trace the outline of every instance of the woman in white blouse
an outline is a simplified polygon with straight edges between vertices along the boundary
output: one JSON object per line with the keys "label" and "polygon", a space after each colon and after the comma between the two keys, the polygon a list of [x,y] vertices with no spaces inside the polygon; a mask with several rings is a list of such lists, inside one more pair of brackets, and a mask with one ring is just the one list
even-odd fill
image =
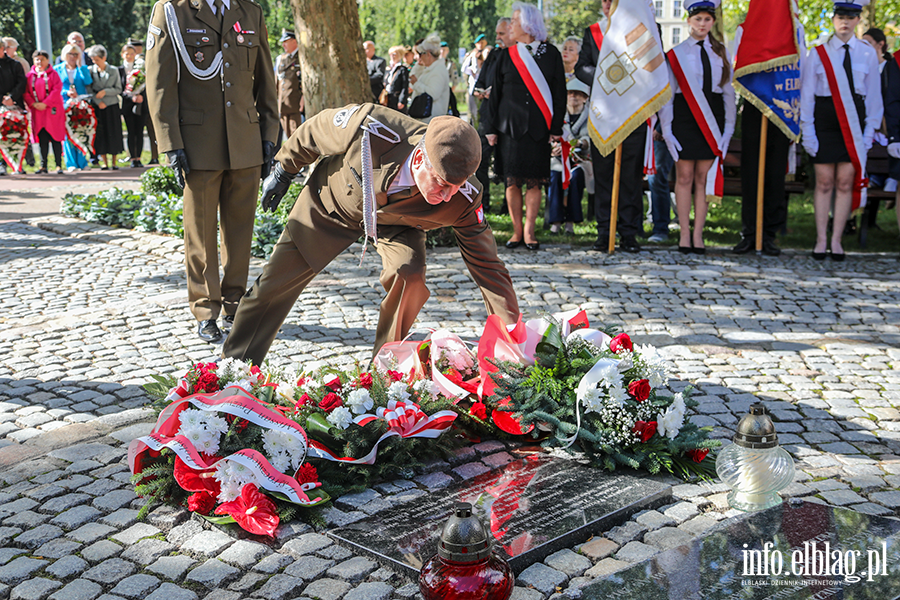
{"label": "woman in white blouse", "polygon": [[[424,39],[415,49],[419,56],[417,65],[412,70],[409,78],[412,92],[409,102],[411,115],[426,123],[430,122],[433,117],[448,114],[450,87],[449,75],[444,60],[440,58],[441,50],[440,39],[438,35],[433,33]],[[412,107],[418,97],[426,94],[430,95],[432,100],[431,112],[425,116],[419,116],[412,114]]]}
{"label": "woman in white blouse", "polygon": [[[662,133],[675,162],[676,174],[676,206],[680,228],[679,252],[705,254],[703,231],[708,209],[706,189],[707,177],[718,153],[724,160],[733,132],[736,119],[736,102],[731,80],[730,59],[724,46],[710,33],[715,21],[715,10],[720,1],[697,0],[685,2],[691,36],[668,54],[678,53],[680,65],[687,81],[695,81],[708,104],[721,136],[716,142],[717,148],[711,147],[698,124],[703,117],[694,114],[670,65],[670,77],[674,91],[673,100],[660,111]],[[691,229],[690,214],[692,197],[694,212],[693,233]]]}
{"label": "woman in white blouse", "polygon": [[[812,255],[815,260],[824,260],[830,251],[832,260],[841,261],[845,258],[841,239],[853,203],[853,187],[858,178],[848,147],[843,136],[826,70],[817,50],[812,49],[804,63],[801,84],[801,120],[802,142],[815,167],[815,180],[814,205],[817,235]],[[861,8],[869,0],[855,0],[855,3],[836,2],[833,16],[834,34],[823,44],[831,59],[833,70],[850,71],[854,106],[858,115],[862,136],[862,140],[854,140],[865,153],[871,148],[875,131],[881,124],[883,109],[878,58],[873,48],[855,37],[854,30],[859,23]],[[827,232],[832,193],[834,197],[833,223],[830,241]]]}

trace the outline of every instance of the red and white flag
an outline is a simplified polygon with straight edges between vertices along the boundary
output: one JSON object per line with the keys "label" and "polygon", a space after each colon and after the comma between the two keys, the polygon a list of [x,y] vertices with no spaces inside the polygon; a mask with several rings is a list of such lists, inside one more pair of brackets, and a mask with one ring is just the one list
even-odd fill
{"label": "red and white flag", "polygon": [[613,2],[605,34],[598,25],[590,28],[599,49],[599,57],[589,103],[590,116],[589,133],[596,147],[603,156],[610,154],[638,127],[668,102],[672,93],[661,42],[652,8],[647,0],[622,0]]}
{"label": "red and white flag", "polygon": [[518,72],[543,115],[549,131],[553,118],[553,102],[549,86],[542,72],[532,56],[523,43],[520,42],[509,48],[509,54]]}

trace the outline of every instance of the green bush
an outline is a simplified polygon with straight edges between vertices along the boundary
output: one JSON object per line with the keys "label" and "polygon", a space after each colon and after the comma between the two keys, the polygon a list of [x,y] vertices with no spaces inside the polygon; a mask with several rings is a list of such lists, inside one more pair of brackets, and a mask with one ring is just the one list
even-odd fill
{"label": "green bush", "polygon": [[141,189],[143,193],[148,195],[161,194],[165,194],[181,196],[182,192],[181,188],[177,185],[173,170],[168,167],[154,167],[144,172],[141,176]]}
{"label": "green bush", "polygon": [[95,194],[79,195],[70,193],[65,196],[61,205],[60,212],[67,216],[77,217],[89,221],[114,226],[130,228],[135,227],[135,220],[143,199],[142,195],[128,190],[122,190],[115,187]]}

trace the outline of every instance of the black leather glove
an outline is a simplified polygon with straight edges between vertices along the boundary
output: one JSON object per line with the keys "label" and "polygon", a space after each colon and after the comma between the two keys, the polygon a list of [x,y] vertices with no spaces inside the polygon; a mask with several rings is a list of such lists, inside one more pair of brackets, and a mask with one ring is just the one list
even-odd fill
{"label": "black leather glove", "polygon": [[261,175],[261,179],[265,179],[269,176],[274,158],[276,153],[276,146],[273,142],[262,140],[263,160]]}
{"label": "black leather glove", "polygon": [[183,149],[178,149],[167,152],[166,153],[170,166],[174,171],[176,182],[182,190],[185,188],[185,177],[190,171],[186,154]]}
{"label": "black leather glove", "polygon": [[282,199],[288,190],[293,179],[294,175],[285,171],[280,162],[275,162],[272,171],[264,181],[262,187],[262,205],[263,209],[273,213],[276,210]]}

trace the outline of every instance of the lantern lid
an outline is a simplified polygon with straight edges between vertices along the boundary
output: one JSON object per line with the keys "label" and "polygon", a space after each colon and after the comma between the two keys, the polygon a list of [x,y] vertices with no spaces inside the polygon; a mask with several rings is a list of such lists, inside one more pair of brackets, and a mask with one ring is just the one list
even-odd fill
{"label": "lantern lid", "polygon": [[774,424],[764,405],[760,403],[756,403],[750,406],[749,413],[743,416],[738,424],[736,432],[732,441],[739,446],[752,449],[770,449],[779,446]]}
{"label": "lantern lid", "polygon": [[455,562],[463,563],[478,562],[487,558],[491,552],[491,542],[480,519],[472,514],[472,505],[467,502],[458,502],[455,506],[455,514],[445,523],[438,546],[438,553],[441,558]]}

